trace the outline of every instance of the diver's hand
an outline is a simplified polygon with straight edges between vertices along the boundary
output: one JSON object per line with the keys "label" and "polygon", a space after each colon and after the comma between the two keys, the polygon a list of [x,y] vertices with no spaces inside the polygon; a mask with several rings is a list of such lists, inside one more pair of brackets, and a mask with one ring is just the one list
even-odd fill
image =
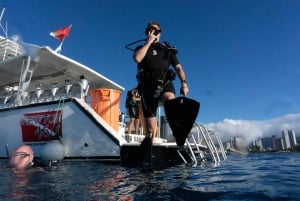
{"label": "diver's hand", "polygon": [[151,44],[152,43],[153,43],[157,40],[157,36],[153,33],[155,33],[155,30],[150,31],[148,33],[148,37],[147,42]]}
{"label": "diver's hand", "polygon": [[184,86],[180,88],[180,95],[186,97],[188,92],[189,92],[189,90],[187,86]]}

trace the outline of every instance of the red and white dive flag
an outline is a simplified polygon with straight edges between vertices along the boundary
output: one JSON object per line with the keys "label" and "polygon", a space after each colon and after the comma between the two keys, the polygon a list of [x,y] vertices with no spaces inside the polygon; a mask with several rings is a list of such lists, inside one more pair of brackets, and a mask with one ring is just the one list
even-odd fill
{"label": "red and white dive flag", "polygon": [[62,41],[69,35],[70,30],[72,26],[73,25],[69,25],[69,26],[62,28],[59,29],[54,31],[50,32],[50,35],[59,40]]}

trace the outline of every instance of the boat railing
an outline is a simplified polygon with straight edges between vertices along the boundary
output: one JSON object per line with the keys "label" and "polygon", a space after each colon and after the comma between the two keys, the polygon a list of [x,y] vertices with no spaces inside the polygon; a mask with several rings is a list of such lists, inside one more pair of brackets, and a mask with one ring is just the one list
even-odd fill
{"label": "boat railing", "polygon": [[118,133],[123,134],[127,131],[126,130],[127,124],[124,122],[119,120],[118,125]]}
{"label": "boat railing", "polygon": [[81,98],[85,95],[85,91],[83,93],[82,86],[78,83],[73,84],[69,83],[67,84],[58,85],[58,84],[50,86],[44,86],[40,85],[35,88],[34,90],[28,91],[24,91],[21,95],[21,103],[17,102],[18,87],[15,87],[15,89],[9,90],[1,96],[0,97],[0,108],[8,108],[23,105],[27,105],[37,103],[45,102],[49,102],[54,100],[58,100],[65,99],[72,97]]}
{"label": "boat railing", "polygon": [[4,61],[5,60],[16,56],[23,55],[25,51],[24,51],[23,47],[18,44],[18,43],[11,40],[7,38],[1,37],[0,38],[0,61]]}
{"label": "boat railing", "polygon": [[[129,143],[141,143],[145,137],[145,135],[135,134],[130,134],[120,133],[123,138]],[[159,138],[160,137],[157,137],[153,138],[153,144],[166,143],[167,143],[167,139]]]}
{"label": "boat railing", "polygon": [[124,134],[126,133],[120,135],[128,142],[135,143],[141,143],[143,140],[145,136],[144,135],[132,134]]}

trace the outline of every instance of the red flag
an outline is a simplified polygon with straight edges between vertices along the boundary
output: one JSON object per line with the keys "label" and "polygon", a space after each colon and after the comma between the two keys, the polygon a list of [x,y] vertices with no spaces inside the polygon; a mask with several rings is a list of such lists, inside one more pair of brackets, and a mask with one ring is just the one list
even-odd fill
{"label": "red flag", "polygon": [[62,28],[59,29],[52,32],[50,32],[50,35],[59,40],[62,41],[69,35],[69,31],[70,31],[72,25]]}

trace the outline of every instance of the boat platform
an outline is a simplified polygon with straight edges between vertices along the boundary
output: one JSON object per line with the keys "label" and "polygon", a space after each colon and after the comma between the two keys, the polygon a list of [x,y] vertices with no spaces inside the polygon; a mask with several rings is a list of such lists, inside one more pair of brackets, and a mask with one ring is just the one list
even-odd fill
{"label": "boat platform", "polygon": [[[212,131],[207,129],[203,125],[195,123],[190,134],[186,140],[184,146],[179,146],[174,142],[169,142],[165,139],[159,138],[155,138],[152,147],[152,155],[151,162],[157,166],[158,165],[183,164],[181,163],[190,164],[195,166],[201,163],[206,162],[211,163],[217,165],[222,161],[228,159],[221,140],[219,136]],[[129,141],[121,146],[120,155],[121,165],[137,165],[137,163],[140,159],[140,142],[143,140],[144,136],[138,135],[126,135],[122,136]]]}

